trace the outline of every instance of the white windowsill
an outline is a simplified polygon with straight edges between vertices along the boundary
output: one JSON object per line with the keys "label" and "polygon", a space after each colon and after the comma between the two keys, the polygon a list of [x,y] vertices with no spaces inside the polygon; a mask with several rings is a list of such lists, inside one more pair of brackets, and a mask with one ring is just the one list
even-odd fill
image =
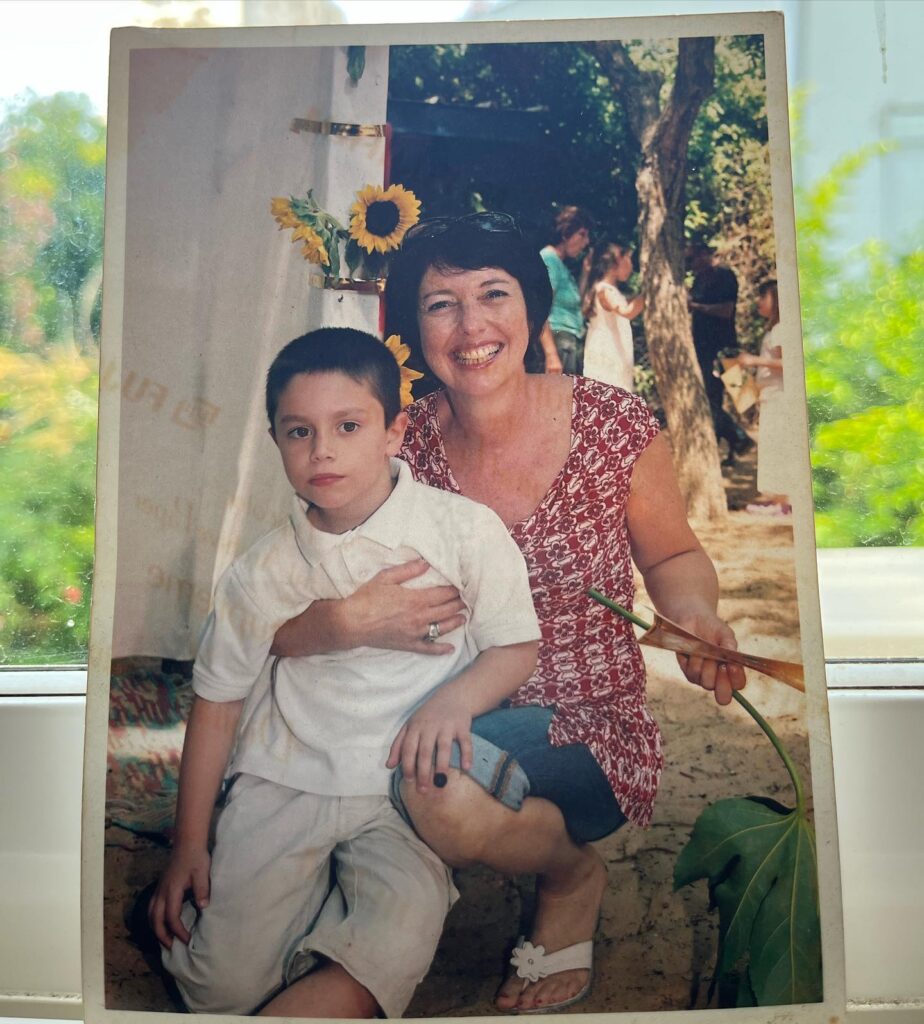
{"label": "white windowsill", "polygon": [[0,667],[0,697],[27,696],[84,696],[87,690],[87,670],[85,666],[56,666],[51,667],[17,668]]}
{"label": "white windowsill", "polygon": [[[900,659],[924,660],[924,547],[900,548],[820,549],[818,553],[819,594],[823,627],[825,655],[828,661],[873,659],[877,661]],[[905,682],[893,682],[886,685],[910,685]],[[918,686],[924,682],[918,674]],[[829,685],[835,685],[829,674]]]}

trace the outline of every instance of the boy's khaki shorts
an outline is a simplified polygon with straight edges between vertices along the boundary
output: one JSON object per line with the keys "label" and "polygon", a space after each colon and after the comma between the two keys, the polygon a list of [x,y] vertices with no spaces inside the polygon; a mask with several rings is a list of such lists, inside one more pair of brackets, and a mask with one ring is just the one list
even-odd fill
{"label": "boy's khaki shorts", "polygon": [[400,1017],[430,966],[449,909],[458,897],[447,868],[404,822],[386,797],[329,797],[301,792],[246,774],[236,779],[218,821],[211,871],[210,905],[200,915],[187,903],[182,917],[192,936],[188,946],[177,940],[162,956],[189,1008],[195,1012],[249,1014],[314,967],[318,954],[340,964],[373,995],[387,1017]]}

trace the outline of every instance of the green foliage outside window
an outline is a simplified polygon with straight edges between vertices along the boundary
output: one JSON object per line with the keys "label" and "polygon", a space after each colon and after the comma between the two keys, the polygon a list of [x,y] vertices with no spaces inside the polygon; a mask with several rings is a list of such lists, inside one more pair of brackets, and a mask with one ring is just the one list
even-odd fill
{"label": "green foliage outside window", "polygon": [[86,657],[93,556],[93,519],[98,377],[96,359],[60,345],[48,353],[19,353],[0,347],[0,463],[0,611],[0,658],[4,663],[80,664]]}
{"label": "green foliage outside window", "polygon": [[0,129],[0,441],[0,663],[76,664],[86,660],[93,551],[99,291],[102,241],[105,128],[85,96],[59,94],[46,98],[30,97],[7,112]]}
{"label": "green foliage outside window", "polygon": [[878,150],[870,149],[841,160],[817,184],[797,194],[800,287],[803,315],[817,541],[820,547],[924,545],[924,251],[924,245],[908,253],[894,253],[875,240],[846,255],[833,255],[833,217],[845,205],[845,192],[853,176]]}

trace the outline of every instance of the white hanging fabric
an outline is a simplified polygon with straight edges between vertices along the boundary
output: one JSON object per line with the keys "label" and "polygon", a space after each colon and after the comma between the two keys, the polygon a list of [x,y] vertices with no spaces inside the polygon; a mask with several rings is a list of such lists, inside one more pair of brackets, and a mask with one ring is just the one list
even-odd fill
{"label": "white hanging fabric", "polygon": [[103,352],[102,388],[120,390],[118,551],[112,656],[146,655],[178,659],[193,658],[216,579],[233,558],[285,518],[290,492],[268,432],[262,397],[265,375],[275,353],[292,338],[320,325],[349,325],[377,332],[379,301],[375,296],[323,291],[308,285],[309,272],[316,273],[270,217],[272,197],[303,194],[310,186],[321,206],[345,223],[355,192],[367,183],[382,183],[386,140],[291,130],[293,119],[385,124],[388,48],[368,48],[364,73],[357,84],[349,79],[345,46],[135,49],[130,56],[122,361],[111,349]]}

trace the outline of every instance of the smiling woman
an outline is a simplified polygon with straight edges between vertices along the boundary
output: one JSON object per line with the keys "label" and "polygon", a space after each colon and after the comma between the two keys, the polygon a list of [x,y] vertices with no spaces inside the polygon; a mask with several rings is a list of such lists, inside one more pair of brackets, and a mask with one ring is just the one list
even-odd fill
{"label": "smiling woman", "polygon": [[[425,379],[415,391],[420,396],[432,391],[439,381],[421,347],[422,321],[447,324],[460,315],[474,315],[474,308],[495,310],[490,316],[518,315],[510,311],[525,306],[525,345],[520,359],[528,371],[542,370],[543,356],[539,338],[553,297],[546,269],[526,244],[510,246],[510,237],[520,237],[514,220],[505,214],[485,212],[458,218],[437,218],[423,222],[409,231],[404,245],[394,258],[387,291],[386,328],[398,332],[411,351],[410,364],[425,371]],[[452,259],[441,254],[441,237],[452,231]],[[510,302],[510,286],[520,301]],[[462,281],[463,271],[473,272]],[[486,267],[497,273],[485,274]],[[420,283],[427,277],[427,287]]]}

